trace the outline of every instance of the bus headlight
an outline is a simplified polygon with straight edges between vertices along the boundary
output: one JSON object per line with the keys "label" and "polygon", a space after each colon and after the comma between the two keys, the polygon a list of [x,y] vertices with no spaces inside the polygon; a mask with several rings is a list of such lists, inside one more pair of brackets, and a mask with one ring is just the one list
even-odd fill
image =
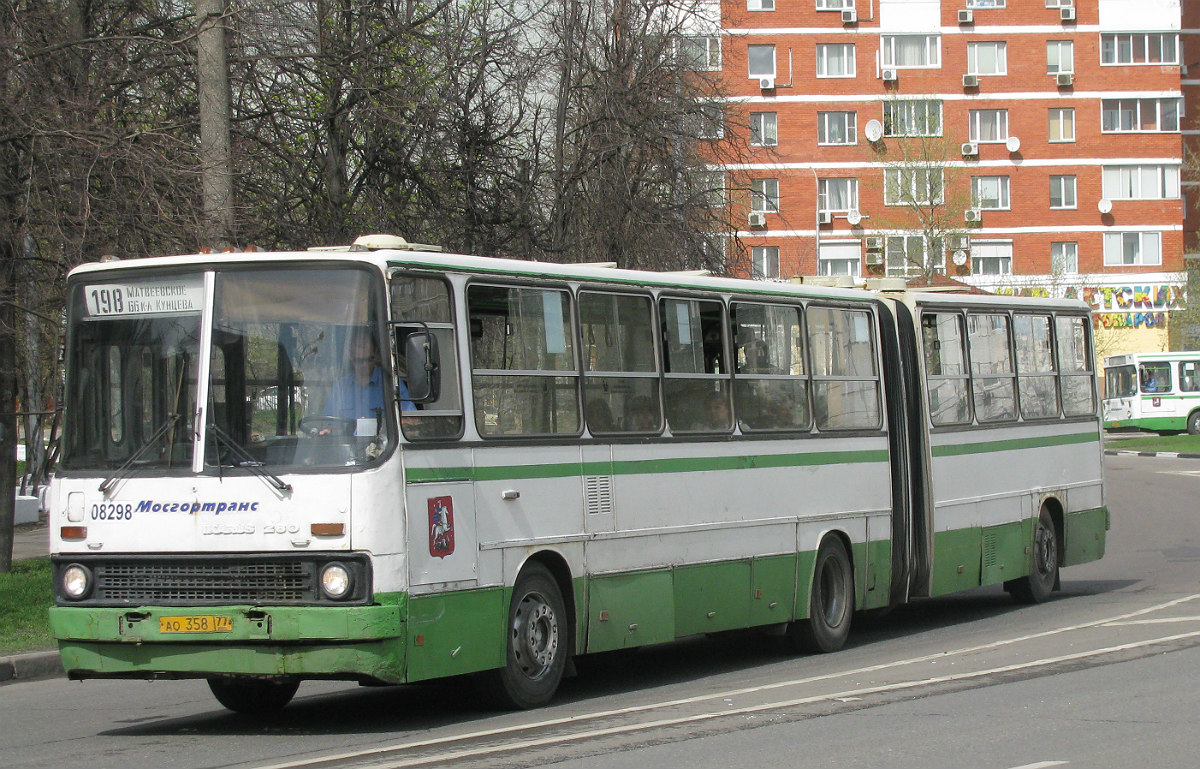
{"label": "bus headlight", "polygon": [[320,574],[322,591],[327,598],[334,600],[342,600],[348,597],[352,593],[354,585],[353,574],[343,563],[334,562],[324,566]]}
{"label": "bus headlight", "polygon": [[86,597],[90,593],[92,586],[92,572],[86,567],[79,564],[71,564],[63,570],[61,577],[61,587],[64,596],[71,600],[80,600]]}

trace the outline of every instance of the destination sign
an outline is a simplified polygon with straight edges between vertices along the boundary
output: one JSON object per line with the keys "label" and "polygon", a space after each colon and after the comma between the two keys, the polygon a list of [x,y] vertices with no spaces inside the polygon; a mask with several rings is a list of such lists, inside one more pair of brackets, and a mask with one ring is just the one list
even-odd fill
{"label": "destination sign", "polygon": [[122,316],[175,315],[200,313],[203,307],[204,291],[202,276],[180,276],[167,279],[160,279],[122,284],[109,283],[86,286],[84,290],[88,317],[95,319]]}

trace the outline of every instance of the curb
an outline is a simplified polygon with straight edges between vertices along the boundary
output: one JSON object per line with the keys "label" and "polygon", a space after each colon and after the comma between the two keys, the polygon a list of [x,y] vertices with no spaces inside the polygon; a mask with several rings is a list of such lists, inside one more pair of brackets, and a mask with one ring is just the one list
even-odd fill
{"label": "curb", "polygon": [[61,677],[65,675],[59,653],[55,651],[48,651],[14,655],[0,658],[0,686],[30,681]]}
{"label": "curb", "polygon": [[1113,449],[1106,449],[1104,453],[1110,455],[1152,457],[1176,458],[1185,459],[1200,459],[1200,453],[1174,452],[1161,452]]}

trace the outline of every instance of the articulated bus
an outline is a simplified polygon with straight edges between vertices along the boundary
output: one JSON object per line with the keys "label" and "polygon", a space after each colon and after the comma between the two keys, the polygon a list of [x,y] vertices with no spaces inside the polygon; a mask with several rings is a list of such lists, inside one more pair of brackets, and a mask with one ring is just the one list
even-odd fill
{"label": "articulated bus", "polygon": [[472,673],[502,706],[528,708],[550,701],[573,657],[741,628],[768,629],[807,649],[832,652],[845,644],[853,613],[1001,583],[1020,602],[1043,602],[1058,586],[1060,568],[1102,557],[1109,523],[1103,488],[1101,433],[1088,306],[1080,302],[845,289],[443,254],[415,248],[151,258],[81,266],[68,277],[67,416],[62,457],[49,497],[56,604],[50,618],[70,678],[205,679],[221,704],[244,713],[285,707],[302,679],[341,679],[374,686]]}
{"label": "articulated bus", "polygon": [[1200,434],[1200,351],[1114,355],[1105,359],[1105,392],[1103,404],[1104,425],[1106,429],[1119,430],[1133,429],[1166,433],[1187,432],[1194,435]]}

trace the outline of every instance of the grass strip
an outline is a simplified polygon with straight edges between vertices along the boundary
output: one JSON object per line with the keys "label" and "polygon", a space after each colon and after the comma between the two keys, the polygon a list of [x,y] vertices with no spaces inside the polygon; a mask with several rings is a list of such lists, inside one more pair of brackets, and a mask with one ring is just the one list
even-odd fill
{"label": "grass strip", "polygon": [[0,655],[33,650],[43,650],[57,648],[49,628],[48,608],[54,604],[49,556],[35,559],[14,562],[12,573],[0,573]]}

